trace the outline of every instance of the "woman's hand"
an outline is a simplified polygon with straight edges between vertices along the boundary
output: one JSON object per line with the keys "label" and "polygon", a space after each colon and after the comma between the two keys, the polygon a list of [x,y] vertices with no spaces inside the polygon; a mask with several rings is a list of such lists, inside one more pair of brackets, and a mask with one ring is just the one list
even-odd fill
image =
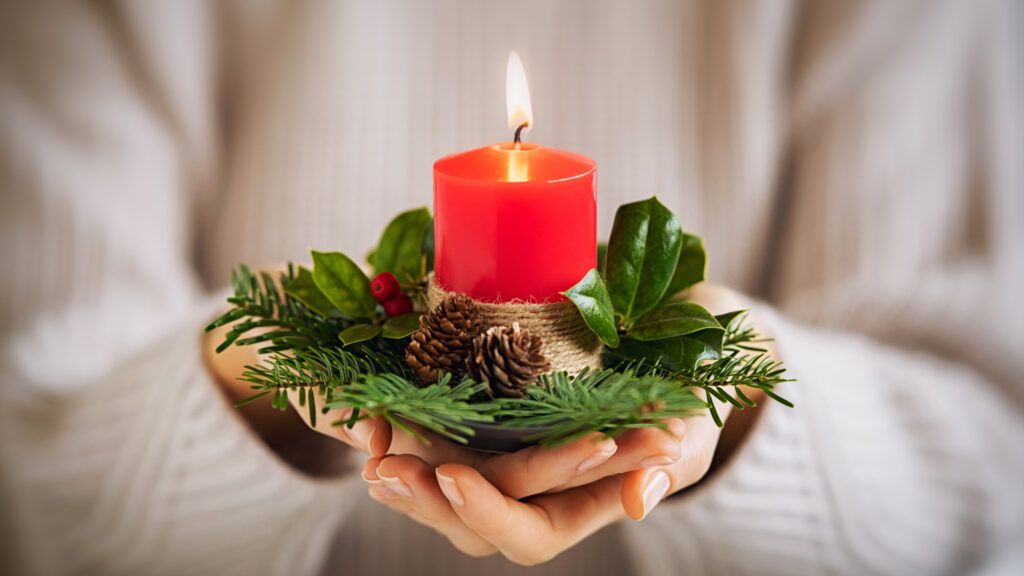
{"label": "woman's hand", "polygon": [[[656,428],[632,430],[613,440],[597,436],[555,449],[531,448],[517,453],[495,457],[476,466],[451,462],[435,467],[416,456],[406,454],[369,459],[362,472],[372,498],[443,534],[459,550],[474,557],[500,553],[517,564],[532,565],[550,560],[599,529],[626,517],[642,519],[667,495],[691,485],[702,478],[710,466],[720,431],[708,415],[679,420],[669,420],[665,431]],[[611,442],[617,449],[604,462],[580,474],[579,465],[598,459],[594,456],[610,451]],[[620,457],[619,452],[650,455],[640,461]],[[726,406],[719,408],[724,417],[729,411]]]}
{"label": "woman's hand", "polygon": [[[395,434],[390,456],[369,459],[362,472],[372,498],[445,535],[459,551],[476,557],[500,553],[515,563],[531,565],[548,561],[599,529],[625,517],[640,520],[669,495],[697,483],[706,475],[714,460],[730,453],[744,438],[753,420],[749,410],[732,415],[731,405],[716,403],[720,415],[727,423],[723,432],[708,414],[665,422],[667,431],[652,428],[632,430],[612,440],[598,435],[555,449],[534,447],[512,454],[495,456],[481,455],[443,442],[426,451],[402,434]],[[747,307],[747,303],[728,290],[704,285],[693,291],[690,296],[716,313]],[[758,401],[758,393],[748,390],[748,395]]]}
{"label": "woman's hand", "polygon": [[[375,419],[358,421],[352,428],[331,425],[347,415],[343,413],[333,413],[319,417],[315,426],[311,425],[307,409],[299,406],[297,392],[289,392],[289,398],[296,412],[301,418],[301,422],[292,414],[281,412],[272,406],[269,397],[260,399],[239,409],[240,413],[247,419],[253,429],[273,447],[277,448],[300,441],[308,428],[360,450],[378,456],[385,454],[391,442],[391,428],[384,420]],[[231,346],[218,354],[216,349],[232,326],[225,325],[203,335],[202,345],[204,360],[208,370],[232,403],[244,400],[254,394],[250,384],[241,379],[245,366],[259,363],[260,359],[254,346]],[[317,406],[323,406],[323,398],[317,393]]]}
{"label": "woman's hand", "polygon": [[[597,530],[622,518],[642,519],[666,496],[696,483],[708,472],[722,433],[709,416],[666,420],[666,430],[651,428],[631,430],[613,439],[598,434],[552,449],[535,446],[511,454],[491,455],[468,450],[421,430],[432,441],[429,447],[401,431],[395,431],[382,419],[361,420],[352,428],[333,425],[346,414],[334,414],[321,418],[312,426],[306,409],[299,409],[296,394],[289,397],[308,428],[372,455],[363,472],[373,498],[445,535],[461,551],[476,556],[501,553],[513,561],[527,566],[551,559]],[[256,358],[206,355],[211,368],[233,399],[239,399],[241,387],[237,378],[243,365],[252,363]],[[691,296],[716,313],[746,307],[733,293],[709,285],[696,288]],[[741,437],[747,425],[734,419],[729,420],[725,436]],[[730,405],[718,406],[723,420],[729,417]],[[217,333],[207,337],[208,351],[219,339]]]}

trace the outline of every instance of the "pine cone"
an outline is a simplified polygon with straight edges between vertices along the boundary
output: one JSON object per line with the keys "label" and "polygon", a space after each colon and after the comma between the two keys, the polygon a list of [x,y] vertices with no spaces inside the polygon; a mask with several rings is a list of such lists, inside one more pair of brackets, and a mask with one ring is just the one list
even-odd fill
{"label": "pine cone", "polygon": [[488,384],[488,393],[492,396],[521,397],[525,395],[527,387],[536,381],[537,377],[551,369],[550,363],[541,351],[542,339],[525,329],[521,329],[517,322],[510,326],[494,326],[473,340],[473,352],[467,360],[469,370],[476,380]]}
{"label": "pine cone", "polygon": [[472,352],[473,340],[484,331],[482,321],[476,302],[464,294],[449,294],[431,312],[420,319],[420,329],[412,335],[412,339],[406,351],[406,360],[421,383],[428,384],[436,382],[441,371],[449,372],[457,377],[463,374],[465,370],[466,360]]}

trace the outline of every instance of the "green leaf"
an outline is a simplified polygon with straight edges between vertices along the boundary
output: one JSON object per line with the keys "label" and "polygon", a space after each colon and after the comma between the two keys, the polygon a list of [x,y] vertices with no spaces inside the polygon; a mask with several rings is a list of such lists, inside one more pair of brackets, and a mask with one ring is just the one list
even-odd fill
{"label": "green leaf", "polygon": [[722,357],[722,343],[724,331],[714,330],[707,330],[701,332],[679,337],[681,352],[681,370],[689,372],[693,370],[702,362],[709,360],[716,360]]}
{"label": "green leaf", "polygon": [[372,263],[375,271],[379,273],[386,271],[391,272],[403,283],[418,279],[423,273],[424,240],[433,223],[430,213],[426,208],[418,208],[400,214],[390,222],[383,232],[373,257]]}
{"label": "green leaf", "polygon": [[314,265],[313,278],[317,286],[330,302],[345,315],[354,318],[374,318],[377,303],[371,292],[368,279],[358,265],[345,255],[337,252],[328,253],[312,251]]}
{"label": "green leaf", "polygon": [[705,280],[707,271],[706,251],[701,237],[683,232],[682,237],[682,245],[673,276],[663,299],[668,300],[683,290]]}
{"label": "green leaf", "polygon": [[399,339],[404,338],[419,330],[420,313],[410,313],[389,318],[383,325],[383,337],[391,339]]}
{"label": "green leaf", "polygon": [[381,327],[377,324],[355,324],[340,332],[338,336],[345,347],[353,344],[370,340],[374,338],[381,333]]}
{"label": "green leaf", "polygon": [[619,335],[616,327],[612,302],[604,283],[596,269],[591,269],[578,283],[562,294],[574,303],[588,326],[605,344],[611,347],[619,346]]}
{"label": "green leaf", "polygon": [[749,310],[743,309],[714,316],[715,318],[723,328],[728,329],[731,323],[737,318],[745,314]]}
{"label": "green leaf", "polygon": [[646,200],[623,205],[617,211],[614,222],[605,263],[605,271],[608,290],[616,312],[622,315],[627,324],[654,308],[662,299],[672,278],[682,245],[682,232],[678,221],[674,215],[653,197]]}
{"label": "green leaf", "polygon": [[724,331],[724,327],[719,323],[717,319],[701,306],[692,302],[674,301],[662,305],[641,317],[629,330],[628,334],[638,340],[647,341],[690,334],[706,330],[713,330]]}
{"label": "green leaf", "polygon": [[312,272],[306,268],[299,266],[297,275],[284,285],[284,289],[287,294],[295,298],[312,310],[325,317],[329,317],[338,310],[317,286],[313,278]]}
{"label": "green leaf", "polygon": [[599,242],[597,245],[597,269],[603,276],[605,271],[605,263],[607,254],[608,246],[607,242]]}
{"label": "green leaf", "polygon": [[722,330],[706,330],[694,334],[650,341],[642,341],[627,337],[622,339],[620,346],[611,352],[612,356],[627,363],[641,361],[648,365],[659,364],[666,369],[691,374],[700,362],[707,360],[715,360],[721,357],[721,348]]}

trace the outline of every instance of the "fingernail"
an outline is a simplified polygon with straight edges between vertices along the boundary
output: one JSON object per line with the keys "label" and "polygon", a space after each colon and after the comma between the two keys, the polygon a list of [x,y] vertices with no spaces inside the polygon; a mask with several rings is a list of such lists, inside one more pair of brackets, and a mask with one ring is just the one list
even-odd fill
{"label": "fingernail", "polygon": [[665,497],[670,487],[670,479],[667,473],[663,471],[656,471],[650,477],[647,482],[643,492],[643,515],[641,519],[646,517],[651,510]]}
{"label": "fingernail", "polygon": [[465,503],[464,498],[456,482],[451,478],[442,474],[438,471],[436,471],[436,476],[440,487],[443,493],[452,505],[462,507]]}
{"label": "fingernail", "polygon": [[399,478],[395,477],[390,477],[380,476],[380,479],[387,488],[400,495],[406,498],[412,497],[413,493],[407,484]]}
{"label": "fingernail", "polygon": [[666,455],[659,455],[646,458],[639,463],[640,468],[644,468],[667,465],[673,463],[679,459]]}
{"label": "fingernail", "polygon": [[357,443],[362,445],[362,448],[369,452],[370,448],[370,442],[376,427],[364,422],[358,422],[348,431],[350,437],[354,439]]}
{"label": "fingernail", "polygon": [[376,485],[380,484],[381,481],[379,477],[375,479],[369,478],[364,471],[364,472],[361,473],[362,478],[368,483],[372,485]]}
{"label": "fingernail", "polygon": [[682,419],[674,418],[667,423],[669,433],[670,432],[677,440],[683,440],[686,432],[686,423]]}
{"label": "fingernail", "polygon": [[599,450],[586,457],[579,465],[577,469],[577,475],[593,469],[607,461],[617,450],[617,446],[615,442],[609,439],[601,442]]}

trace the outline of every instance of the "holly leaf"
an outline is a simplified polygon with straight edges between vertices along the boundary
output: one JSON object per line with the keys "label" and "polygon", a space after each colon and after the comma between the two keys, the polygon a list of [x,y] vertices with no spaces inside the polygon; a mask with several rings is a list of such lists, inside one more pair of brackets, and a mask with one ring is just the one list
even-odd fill
{"label": "holly leaf", "polygon": [[708,330],[716,330],[724,333],[724,328],[714,316],[704,308],[696,303],[680,301],[673,301],[662,305],[641,317],[628,331],[629,335],[637,340],[648,341],[685,335]]}
{"label": "holly leaf", "polygon": [[748,309],[743,309],[734,311],[714,316],[715,318],[723,328],[728,329],[730,325],[733,321],[747,313]]}
{"label": "holly leaf", "polygon": [[328,317],[338,312],[338,310],[317,286],[309,269],[299,266],[297,275],[284,284],[284,289],[287,294],[303,303],[307,307],[324,317]]}
{"label": "holly leaf", "polygon": [[423,260],[425,239],[428,230],[432,228],[433,220],[427,208],[419,208],[401,213],[390,222],[383,232],[372,258],[371,263],[376,273],[391,272],[403,283],[417,279],[423,274]]}
{"label": "holly leaf", "polygon": [[312,250],[312,258],[314,263],[313,278],[316,285],[324,295],[343,315],[354,318],[371,318],[375,316],[376,302],[371,292],[368,279],[359,266],[342,253],[336,252],[326,253]]}
{"label": "holly leaf", "polygon": [[341,331],[338,336],[344,347],[353,344],[370,340],[374,338],[381,333],[381,326],[377,324],[356,324]]}
{"label": "holly leaf", "polygon": [[682,237],[682,245],[676,264],[673,276],[663,298],[667,301],[680,292],[706,279],[707,267],[706,251],[701,237],[683,232]]}
{"label": "holly leaf", "polygon": [[668,339],[646,342],[627,337],[621,339],[620,346],[607,352],[611,356],[626,364],[641,363],[648,365],[653,365],[657,364],[671,371],[680,371],[682,365],[681,350],[675,339]]}
{"label": "holly leaf", "polygon": [[419,329],[420,313],[410,313],[402,315],[388,318],[383,325],[383,329],[382,333],[383,337],[391,339],[401,339],[411,335]]}
{"label": "holly leaf", "polygon": [[708,360],[715,360],[721,357],[722,330],[707,330],[684,336],[680,336],[650,341],[642,341],[629,337],[623,338],[619,347],[610,351],[612,356],[626,363],[639,362],[649,365],[658,364],[667,370],[692,374],[699,363]]}
{"label": "holly leaf", "polygon": [[669,287],[682,246],[682,230],[676,217],[653,196],[649,199],[620,206],[616,214],[605,261],[605,276],[610,297],[616,312],[622,315],[626,324],[648,312],[659,303]]}
{"label": "holly leaf", "polygon": [[722,346],[724,331],[718,330],[707,330],[700,332],[678,337],[681,351],[680,355],[682,370],[691,372],[702,362],[709,360],[716,360],[722,357]]}
{"label": "holly leaf", "polygon": [[607,345],[611,347],[619,346],[619,335],[616,327],[613,306],[605,284],[596,269],[591,269],[578,283],[562,294],[568,298],[576,306],[589,328]]}

